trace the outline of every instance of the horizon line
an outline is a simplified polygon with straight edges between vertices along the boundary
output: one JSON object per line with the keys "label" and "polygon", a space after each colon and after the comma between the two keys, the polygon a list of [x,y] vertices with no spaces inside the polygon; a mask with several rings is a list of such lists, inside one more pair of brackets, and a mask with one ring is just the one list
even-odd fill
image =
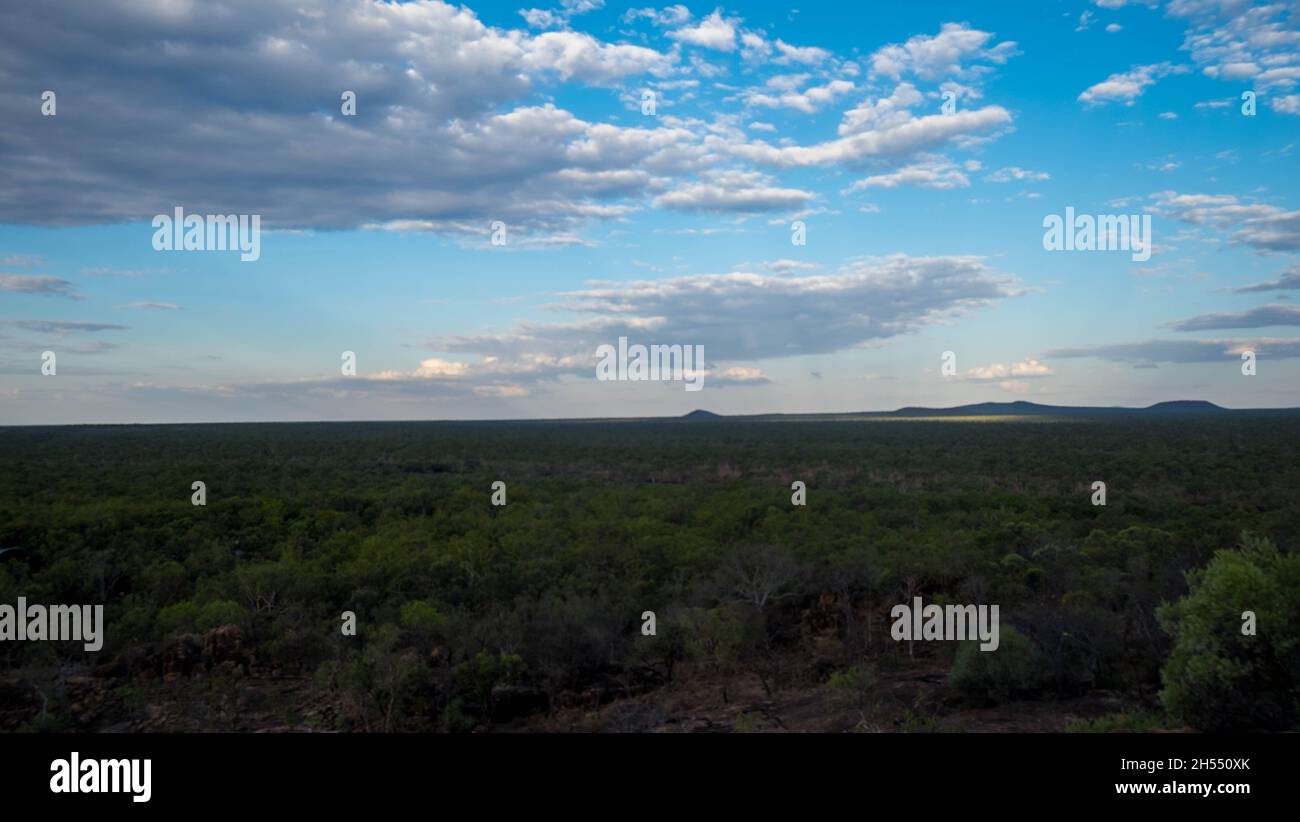
{"label": "horizon line", "polygon": [[1300,407],[1257,407],[1231,408],[1206,400],[1182,400],[1160,400],[1147,406],[1131,406],[1053,405],[1025,400],[989,401],[942,407],[907,405],[888,410],[824,411],[780,411],[734,414],[719,413],[698,407],[684,414],[661,416],[483,418],[344,419],[314,420],[307,419],[281,420],[256,419],[240,420],[38,423],[0,423],[0,428],[49,428],[214,425],[291,425],[316,424],[497,423],[682,421],[700,413],[721,419],[746,420],[779,417],[814,417],[892,415],[904,412],[949,412],[978,407],[1015,406],[1032,406],[1045,409],[1087,412],[1141,412],[1171,405],[1198,405],[1207,413],[1222,412],[1300,412]]}

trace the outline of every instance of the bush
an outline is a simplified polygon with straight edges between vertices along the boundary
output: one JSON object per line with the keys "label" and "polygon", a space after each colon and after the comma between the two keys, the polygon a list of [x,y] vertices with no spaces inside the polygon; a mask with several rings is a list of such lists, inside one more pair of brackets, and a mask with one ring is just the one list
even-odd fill
{"label": "bush", "polygon": [[238,603],[228,600],[218,600],[208,603],[201,608],[196,616],[194,624],[198,631],[203,632],[225,625],[233,624],[238,625],[243,624],[247,617],[247,611]]}
{"label": "bush", "polygon": [[[1157,610],[1161,627],[1174,638],[1174,648],[1161,673],[1164,686],[1159,698],[1172,716],[1193,727],[1209,731],[1257,729],[1293,730],[1300,719],[1300,556],[1280,554],[1270,541],[1244,536],[1240,551],[1218,551],[1204,569],[1188,573],[1189,593],[1179,601]],[[1243,635],[1245,610],[1256,614],[1256,635]]]}
{"label": "bush", "polygon": [[1000,626],[1000,642],[996,651],[981,651],[977,641],[961,642],[949,678],[950,684],[965,696],[987,699],[995,702],[1017,697],[1035,694],[1043,688],[1047,680],[1045,661],[1037,647],[1026,637],[1011,625]]}
{"label": "bush", "polygon": [[200,611],[199,606],[189,600],[185,600],[163,607],[158,613],[156,620],[156,629],[160,638],[167,639],[183,634],[192,633]]}
{"label": "bush", "polygon": [[832,673],[828,682],[828,700],[833,708],[855,709],[867,707],[870,703],[871,690],[876,686],[878,679],[873,666],[858,664],[844,670]]}
{"label": "bush", "polygon": [[739,713],[733,722],[732,733],[759,733],[766,729],[766,724],[760,716],[754,713]]}

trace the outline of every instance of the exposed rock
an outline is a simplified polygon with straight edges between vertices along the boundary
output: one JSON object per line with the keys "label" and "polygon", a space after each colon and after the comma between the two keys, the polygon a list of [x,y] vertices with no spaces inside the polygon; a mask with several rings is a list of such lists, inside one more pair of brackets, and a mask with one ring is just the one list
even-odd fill
{"label": "exposed rock", "polygon": [[207,632],[202,639],[203,663],[209,672],[215,670],[222,673],[239,673],[248,674],[255,660],[253,654],[244,648],[240,629],[234,625],[225,625]]}

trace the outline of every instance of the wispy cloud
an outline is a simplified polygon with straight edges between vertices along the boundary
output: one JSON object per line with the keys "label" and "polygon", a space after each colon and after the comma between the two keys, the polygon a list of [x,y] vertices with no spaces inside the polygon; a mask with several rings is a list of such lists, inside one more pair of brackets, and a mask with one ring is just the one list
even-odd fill
{"label": "wispy cloud", "polygon": [[73,290],[73,284],[61,278],[44,275],[22,275],[0,274],[0,291],[43,296],[50,296],[77,299],[78,295]]}
{"label": "wispy cloud", "polygon": [[1261,338],[1257,339],[1184,340],[1152,340],[1140,342],[1112,344],[1050,350],[1044,355],[1053,358],[1095,358],[1115,362],[1138,364],[1213,362],[1238,359],[1244,351],[1253,351],[1260,357],[1279,359],[1300,357],[1300,338]]}
{"label": "wispy cloud", "polygon": [[1246,328],[1259,328],[1290,325],[1300,325],[1300,307],[1281,305],[1264,305],[1242,312],[1206,314],[1170,324],[1173,329],[1181,331],[1191,331]]}

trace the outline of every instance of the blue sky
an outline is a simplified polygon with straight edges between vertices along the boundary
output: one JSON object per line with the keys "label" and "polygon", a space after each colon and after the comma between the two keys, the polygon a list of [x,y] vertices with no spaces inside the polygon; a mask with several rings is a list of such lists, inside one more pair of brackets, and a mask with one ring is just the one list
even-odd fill
{"label": "blue sky", "polygon": [[[1300,406],[1300,173],[1300,15],[1293,5],[1201,0],[1004,3],[622,5],[580,0],[534,8],[506,3],[214,2],[52,0],[0,9],[0,29],[33,33],[0,51],[0,423],[565,417],[860,410],[1020,399],[1057,404],[1136,405],[1193,397],[1235,407]],[[644,344],[704,345],[704,390],[687,393],[682,384],[597,381],[595,349],[622,336]],[[226,251],[155,251],[151,219],[179,207],[188,213],[261,215],[261,256],[252,262]],[[1153,252],[1044,250],[1044,218],[1068,208],[1085,215],[1151,215]],[[1241,351],[1256,352],[1257,374],[1242,375]],[[340,373],[341,352],[356,352],[356,375]],[[342,91],[356,92],[356,116],[340,112]],[[56,374],[41,374],[43,352],[56,353]],[[506,225],[505,245],[490,243],[492,222]],[[943,351],[956,354],[956,374],[941,373]],[[45,90],[56,92],[54,116],[41,113]],[[807,244],[792,244],[793,222],[803,222]],[[1255,93],[1254,116],[1244,113],[1242,93]]]}

